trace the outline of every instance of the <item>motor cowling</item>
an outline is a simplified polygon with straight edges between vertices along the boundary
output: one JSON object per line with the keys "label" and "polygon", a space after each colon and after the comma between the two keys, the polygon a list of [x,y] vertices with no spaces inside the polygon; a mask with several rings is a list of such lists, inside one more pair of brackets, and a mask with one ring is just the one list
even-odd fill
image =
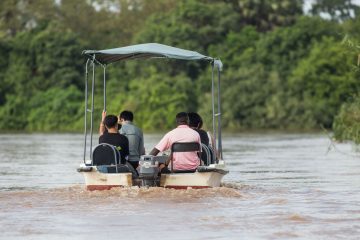
{"label": "motor cowling", "polygon": [[158,161],[156,161],[154,156],[150,155],[142,155],[139,162],[139,178],[143,180],[143,185],[152,186],[156,186],[156,181],[158,178],[159,169],[159,165]]}

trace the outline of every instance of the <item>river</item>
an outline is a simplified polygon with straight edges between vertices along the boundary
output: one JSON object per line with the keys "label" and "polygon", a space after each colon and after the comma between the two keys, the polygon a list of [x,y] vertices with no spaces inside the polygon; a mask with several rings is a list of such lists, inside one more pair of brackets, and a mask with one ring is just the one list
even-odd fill
{"label": "river", "polygon": [[[360,239],[360,155],[351,143],[332,143],[325,134],[272,134],[228,134],[223,137],[224,155],[230,173],[223,180],[223,187],[211,189],[193,190],[179,190],[156,188],[140,189],[136,187],[92,192],[84,190],[83,177],[75,170],[82,161],[83,147],[83,136],[79,134],[0,134],[0,239],[199,239]],[[162,135],[149,135],[145,137],[147,153],[155,145]]]}

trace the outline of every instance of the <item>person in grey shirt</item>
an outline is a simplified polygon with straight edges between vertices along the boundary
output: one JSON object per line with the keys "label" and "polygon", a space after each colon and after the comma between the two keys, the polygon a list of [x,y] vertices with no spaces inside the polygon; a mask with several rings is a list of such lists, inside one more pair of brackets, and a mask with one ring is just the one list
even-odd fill
{"label": "person in grey shirt", "polygon": [[136,169],[137,168],[139,164],[140,156],[145,154],[144,141],[143,133],[140,128],[139,128],[133,124],[133,120],[134,116],[132,112],[130,111],[122,111],[119,116],[119,122],[117,123],[121,124],[121,128],[120,128],[119,132],[127,137],[129,141],[129,153],[128,160],[131,165]]}

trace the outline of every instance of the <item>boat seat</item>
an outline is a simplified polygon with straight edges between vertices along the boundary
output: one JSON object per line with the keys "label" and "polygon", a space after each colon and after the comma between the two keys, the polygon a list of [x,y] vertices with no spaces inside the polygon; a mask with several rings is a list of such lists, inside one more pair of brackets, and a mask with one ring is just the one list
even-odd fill
{"label": "boat seat", "polygon": [[200,144],[197,142],[176,142],[172,144],[171,148],[171,152],[199,152],[200,150]]}
{"label": "boat seat", "polygon": [[101,143],[95,147],[92,153],[92,165],[94,166],[105,165],[109,165],[124,164],[126,163],[121,162],[121,157],[120,153],[116,148],[115,146],[109,144],[103,143]]}
{"label": "boat seat", "polygon": [[121,155],[119,151],[117,150],[115,146],[105,143],[101,143],[95,147],[92,153],[92,166],[97,166],[98,171],[104,173],[117,173],[130,172],[129,167],[124,164],[126,163],[121,162]]}
{"label": "boat seat", "polygon": [[199,153],[201,150],[201,145],[197,142],[176,142],[172,144],[171,149],[171,153],[170,157],[171,161],[171,173],[184,173],[184,171],[189,172],[194,172],[197,170],[180,170],[182,171],[177,170],[173,170],[173,158],[172,156],[174,152],[195,152]]}

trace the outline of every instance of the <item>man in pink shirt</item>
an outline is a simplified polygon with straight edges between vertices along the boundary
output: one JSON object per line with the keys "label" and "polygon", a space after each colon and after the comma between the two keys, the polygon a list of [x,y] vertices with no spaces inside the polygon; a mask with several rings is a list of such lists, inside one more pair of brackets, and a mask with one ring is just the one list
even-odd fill
{"label": "man in pink shirt", "polygon": [[[186,112],[181,112],[176,115],[177,128],[174,129],[166,134],[150,153],[150,154],[155,156],[160,152],[165,151],[171,148],[172,144],[176,142],[197,142],[201,145],[200,135],[195,131],[188,126],[188,116]],[[173,170],[195,170],[199,166],[200,162],[199,156],[198,156],[197,152],[174,152],[173,155]],[[161,168],[165,166],[160,166]],[[165,165],[167,166],[168,162]]]}

